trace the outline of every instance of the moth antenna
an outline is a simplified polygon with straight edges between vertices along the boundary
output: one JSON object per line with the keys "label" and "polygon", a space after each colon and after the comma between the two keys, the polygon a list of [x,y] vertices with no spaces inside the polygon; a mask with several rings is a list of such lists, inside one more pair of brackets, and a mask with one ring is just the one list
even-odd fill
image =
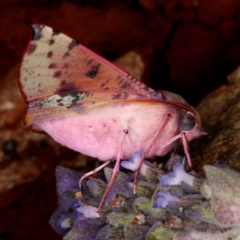
{"label": "moth antenna", "polygon": [[133,193],[136,194],[136,188],[137,180],[140,170],[145,159],[145,158],[150,151],[154,144],[156,140],[159,136],[162,131],[165,127],[171,117],[171,115],[170,114],[166,114],[165,118],[161,127],[156,133],[154,137],[152,139],[149,145],[149,146],[146,151],[143,152],[143,155],[139,165],[136,171],[134,179],[134,188]]}

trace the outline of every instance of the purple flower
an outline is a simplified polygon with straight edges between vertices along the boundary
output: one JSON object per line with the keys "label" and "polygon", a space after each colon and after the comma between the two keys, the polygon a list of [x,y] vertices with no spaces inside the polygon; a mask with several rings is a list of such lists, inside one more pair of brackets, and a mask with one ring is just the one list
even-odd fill
{"label": "purple flower", "polygon": [[80,191],[78,184],[80,178],[82,174],[78,172],[61,166],[57,166],[56,172],[57,188],[59,200],[59,204],[62,208],[67,209],[71,207],[77,201],[78,197],[79,189]]}
{"label": "purple flower", "polygon": [[164,190],[161,190],[163,191],[157,194],[156,206],[155,204],[154,208],[164,208],[173,206],[178,207],[181,203],[181,199],[180,199],[177,197],[171,195],[168,191]]}
{"label": "purple flower", "polygon": [[100,216],[98,212],[97,213],[97,208],[89,205],[88,205],[83,204],[78,208],[75,210],[82,215],[82,218],[99,218]]}
{"label": "purple flower", "polygon": [[[159,181],[160,175],[161,177],[164,173],[164,171],[163,170],[158,168],[149,162],[143,162],[139,173],[146,178],[147,181],[153,183],[158,183]],[[134,152],[131,157],[128,161],[123,161],[121,162],[121,166],[126,169],[128,169],[132,171],[136,171],[137,169],[138,168],[143,156],[143,153],[140,151],[136,152]]]}
{"label": "purple flower", "polygon": [[176,163],[173,169],[173,172],[171,172],[161,177],[160,182],[160,184],[165,185],[181,185],[182,182],[184,182],[191,186],[193,185],[194,177],[185,172],[184,168],[184,164],[178,163]]}
{"label": "purple flower", "polygon": [[73,225],[73,218],[72,213],[69,212],[58,208],[51,217],[49,221],[50,224],[55,231],[59,234],[63,236],[67,234],[69,232]]}
{"label": "purple flower", "polygon": [[191,193],[191,189],[195,191],[195,192],[199,192],[200,191],[200,187],[202,183],[202,180],[195,177],[185,172],[184,167],[184,160],[183,163],[176,163],[173,168],[173,172],[168,173],[164,175],[160,178],[160,184],[163,185],[173,186],[174,185],[180,185],[186,190]]}
{"label": "purple flower", "polygon": [[128,169],[132,171],[135,171],[138,167],[142,158],[142,152],[136,151],[138,152],[134,152],[131,157],[128,161],[122,161],[121,164],[122,167]]}

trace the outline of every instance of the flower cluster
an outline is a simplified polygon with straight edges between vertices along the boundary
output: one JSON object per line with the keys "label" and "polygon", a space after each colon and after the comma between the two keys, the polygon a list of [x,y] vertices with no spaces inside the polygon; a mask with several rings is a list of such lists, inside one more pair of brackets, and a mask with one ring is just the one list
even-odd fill
{"label": "flower cluster", "polygon": [[122,169],[118,172],[113,185],[100,212],[96,211],[112,173],[112,168],[106,166],[103,170],[104,174],[99,173],[99,177],[85,179],[82,183],[81,192],[78,185],[81,173],[61,167],[57,168],[56,172],[59,202],[59,206],[50,219],[51,226],[66,240],[104,240],[111,239],[144,240],[182,240],[219,239],[223,240],[240,239],[240,174],[220,161],[213,166],[205,165],[204,169],[206,177],[202,178],[195,173],[187,173],[184,168],[186,159],[179,156],[172,156],[178,161],[173,161],[172,171],[166,172],[155,164],[145,161],[141,170],[137,187],[137,194],[133,195],[133,186],[134,172],[137,168],[141,159],[142,153],[137,151],[129,160],[121,163]]}

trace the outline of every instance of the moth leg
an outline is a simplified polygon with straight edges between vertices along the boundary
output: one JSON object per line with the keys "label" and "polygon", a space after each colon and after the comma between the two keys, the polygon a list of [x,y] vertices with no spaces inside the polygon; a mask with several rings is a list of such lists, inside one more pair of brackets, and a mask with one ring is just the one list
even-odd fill
{"label": "moth leg", "polygon": [[163,148],[169,145],[178,139],[182,137],[182,133],[179,134],[171,138],[163,145],[160,146]]}
{"label": "moth leg", "polygon": [[131,137],[130,138],[130,134],[126,134],[126,139],[128,146],[131,146],[131,150],[129,151],[134,152],[135,152],[137,148],[136,147],[136,146],[133,141]]}
{"label": "moth leg", "polygon": [[128,130],[124,129],[126,130],[123,130],[122,136],[120,142],[120,147],[117,157],[116,163],[113,169],[113,172],[110,180],[106,189],[99,205],[97,211],[101,211],[99,210],[101,209],[108,194],[111,188],[115,178],[116,174],[119,170],[120,162],[122,156],[122,152],[123,144],[125,138],[128,133]]}
{"label": "moth leg", "polygon": [[104,163],[98,167],[94,169],[93,170],[86,173],[80,178],[79,183],[79,187],[81,190],[82,182],[86,177],[87,177],[99,171],[109,164],[111,162],[109,161],[108,161]]}
{"label": "moth leg", "polygon": [[191,158],[189,148],[189,146],[186,135],[183,131],[181,134],[183,145],[184,151],[187,158],[188,164],[190,169],[193,170],[193,167]]}
{"label": "moth leg", "polygon": [[163,123],[161,127],[156,133],[154,137],[152,139],[146,151],[144,151],[139,165],[137,169],[135,174],[134,181],[133,193],[136,194],[136,185],[138,176],[143,163],[146,156],[153,146],[156,140],[159,136],[165,127],[171,117],[171,115],[169,114],[167,114],[164,119]]}
{"label": "moth leg", "polygon": [[134,143],[132,139],[128,134],[127,137],[129,140],[133,148],[134,147],[136,150],[136,145]]}

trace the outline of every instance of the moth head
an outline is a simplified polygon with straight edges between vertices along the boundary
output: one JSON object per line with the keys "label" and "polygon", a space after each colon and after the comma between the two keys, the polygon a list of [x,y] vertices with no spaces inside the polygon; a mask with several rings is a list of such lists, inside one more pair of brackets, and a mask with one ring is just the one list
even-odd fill
{"label": "moth head", "polygon": [[195,111],[193,112],[187,111],[183,117],[181,122],[180,127],[181,132],[185,132],[187,135],[189,140],[196,138],[202,135],[207,135],[207,132],[202,128],[199,114]]}

